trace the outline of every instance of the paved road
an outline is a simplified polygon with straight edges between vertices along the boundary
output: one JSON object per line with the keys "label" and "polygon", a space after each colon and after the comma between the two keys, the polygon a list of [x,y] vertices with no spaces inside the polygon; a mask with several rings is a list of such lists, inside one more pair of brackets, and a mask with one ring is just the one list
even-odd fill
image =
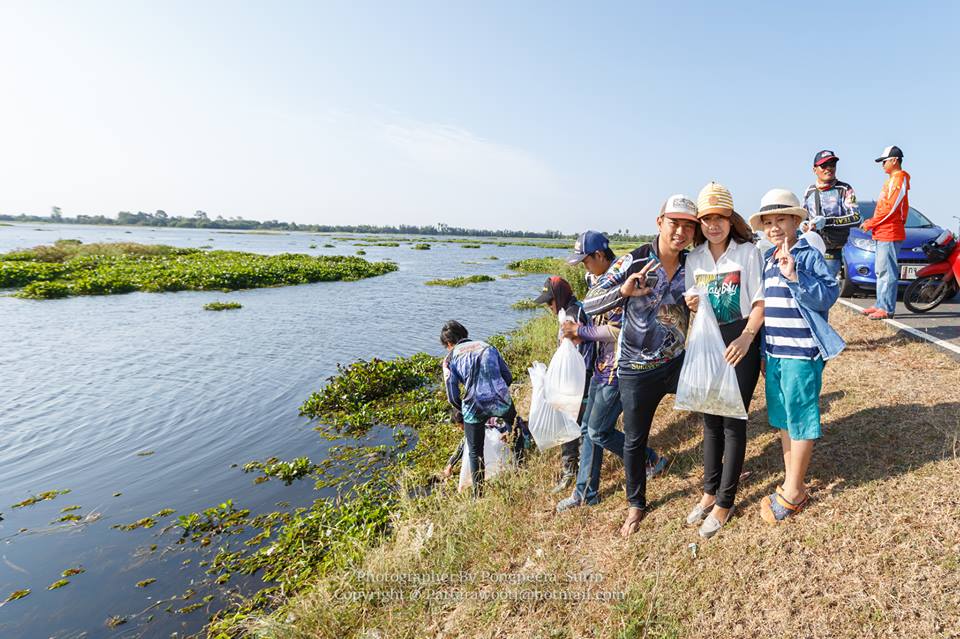
{"label": "paved road", "polygon": [[[951,351],[954,356],[960,356],[960,294],[951,300],[945,302],[933,310],[922,314],[915,314],[906,309],[902,302],[898,302],[894,322],[894,326],[899,323],[941,342],[940,346],[946,350]],[[860,308],[866,308],[876,302],[874,297],[859,297],[857,298],[841,298],[842,302],[855,305]]]}

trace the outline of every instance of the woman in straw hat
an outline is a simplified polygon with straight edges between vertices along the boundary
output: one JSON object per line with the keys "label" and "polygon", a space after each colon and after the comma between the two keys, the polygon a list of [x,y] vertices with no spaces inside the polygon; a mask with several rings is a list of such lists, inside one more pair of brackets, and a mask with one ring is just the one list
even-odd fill
{"label": "woman in straw hat", "polygon": [[[725,345],[724,358],[735,370],[744,407],[748,410],[759,377],[761,360],[759,332],[763,323],[764,305],[761,256],[753,240],[753,233],[746,221],[735,211],[731,194],[724,186],[712,181],[700,191],[697,204],[699,225],[694,241],[695,247],[687,257],[685,279],[688,292],[695,288],[701,292],[716,316]],[[746,420],[704,413],[704,466],[703,495],[685,519],[689,525],[700,525],[699,534],[706,539],[715,535],[726,522],[733,507],[746,449]],[[697,311],[700,295],[694,292],[685,297],[691,311]]]}

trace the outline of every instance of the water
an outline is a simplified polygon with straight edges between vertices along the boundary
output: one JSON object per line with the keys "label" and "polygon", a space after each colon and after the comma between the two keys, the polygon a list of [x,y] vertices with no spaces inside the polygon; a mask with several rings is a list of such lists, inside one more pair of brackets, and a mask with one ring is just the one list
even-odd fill
{"label": "water", "polygon": [[[430,251],[414,251],[406,243],[397,248],[363,247],[369,260],[394,259],[399,271],[358,282],[339,282],[233,292],[144,293],[37,301],[0,296],[0,513],[0,602],[16,589],[31,588],[31,595],[0,607],[0,638],[156,637],[181,636],[199,631],[217,603],[184,616],[153,609],[154,621],[108,629],[104,621],[111,615],[131,616],[205,578],[194,550],[171,546],[177,531],[160,532],[178,516],[230,500],[255,512],[273,510],[281,500],[303,506],[317,496],[309,480],[286,487],[276,480],[258,485],[236,465],[273,456],[287,459],[305,455],[319,462],[328,445],[297,412],[299,404],[342,364],[363,358],[442,352],[437,338],[442,321],[456,317],[478,338],[512,329],[530,313],[510,310],[510,303],[538,293],[542,275],[451,288],[424,286],[426,280],[474,273],[498,276],[510,260],[554,254],[555,250],[531,247],[462,248],[456,244],[433,244]],[[261,253],[355,254],[354,244],[311,234],[235,234],[208,230],[19,225],[0,227],[0,252],[71,238],[89,242],[127,241],[251,251]],[[165,507],[178,511],[154,528],[126,532],[110,528],[154,514]],[[73,492],[23,509],[10,507],[30,495],[52,489],[69,489]],[[93,520],[83,525],[50,525],[67,505],[82,505],[75,513]],[[78,565],[87,570],[62,589],[46,591],[63,570]],[[240,311],[207,312],[201,306],[218,298],[242,302]],[[147,577],[158,581],[145,589],[134,585]],[[390,434],[372,432],[374,442]]]}

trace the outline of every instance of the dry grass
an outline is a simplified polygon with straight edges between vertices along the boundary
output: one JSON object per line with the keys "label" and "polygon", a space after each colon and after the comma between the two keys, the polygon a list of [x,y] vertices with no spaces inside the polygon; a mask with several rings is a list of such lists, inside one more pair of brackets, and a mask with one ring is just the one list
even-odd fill
{"label": "dry grass", "polygon": [[[849,344],[844,354],[826,367],[823,393],[824,437],[816,446],[811,467],[812,505],[794,520],[773,528],[759,518],[759,500],[782,480],[779,440],[766,425],[762,380],[752,405],[745,470],[752,474],[742,483],[734,517],[717,538],[704,542],[682,519],[698,498],[701,480],[700,419],[673,411],[668,399],[657,414],[651,444],[673,460],[668,474],[647,484],[651,511],[637,534],[625,541],[616,533],[625,513],[621,464],[606,456],[600,505],[555,516],[549,488],[559,464],[555,450],[538,457],[523,471],[499,482],[478,502],[447,492],[404,505],[393,541],[368,553],[362,570],[378,574],[425,575],[471,573],[479,580],[469,584],[412,586],[370,583],[353,573],[330,578],[275,617],[252,627],[256,635],[274,637],[921,637],[960,636],[960,459],[960,399],[960,366],[926,345],[900,339],[885,327],[837,309],[831,318]],[[519,601],[522,592],[623,592],[622,601]],[[482,578],[484,573],[541,576],[556,583],[505,584]],[[348,604],[337,598],[352,594],[382,597]],[[594,581],[567,583],[568,574],[589,573]],[[389,591],[402,591],[405,601],[390,600]]]}

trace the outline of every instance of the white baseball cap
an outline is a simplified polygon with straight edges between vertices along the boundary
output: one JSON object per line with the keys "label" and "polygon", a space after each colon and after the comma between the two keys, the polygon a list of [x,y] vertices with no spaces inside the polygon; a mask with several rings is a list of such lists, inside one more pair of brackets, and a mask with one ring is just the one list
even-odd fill
{"label": "white baseball cap", "polygon": [[687,220],[697,222],[697,207],[693,200],[682,194],[675,194],[668,197],[661,207],[659,215],[674,219]]}

